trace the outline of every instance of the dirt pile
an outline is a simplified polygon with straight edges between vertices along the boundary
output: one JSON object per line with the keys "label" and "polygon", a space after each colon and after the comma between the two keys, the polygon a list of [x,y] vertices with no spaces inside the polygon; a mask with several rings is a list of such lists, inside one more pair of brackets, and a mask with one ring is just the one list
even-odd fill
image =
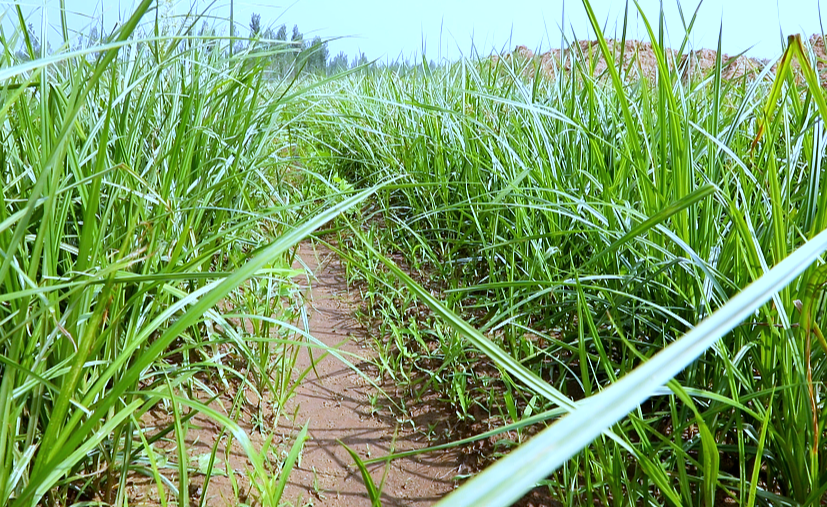
{"label": "dirt pile", "polygon": [[[526,46],[517,46],[512,53],[501,56],[493,56],[491,60],[495,65],[501,60],[514,63],[521,67],[523,75],[533,79],[538,68],[544,76],[554,78],[560,70],[568,73],[578,66],[587,74],[596,77],[606,77],[607,63],[597,41],[578,41],[563,50],[556,49],[537,55]],[[621,41],[607,38],[607,45],[615,62],[620,62],[621,77],[630,82],[643,77],[650,81],[657,78],[658,68],[656,52],[650,43],[634,40]],[[710,49],[691,50],[682,54],[667,47],[664,52],[666,63],[670,70],[677,69],[684,82],[700,80],[709,75],[715,68],[717,52]],[[757,78],[769,61],[740,55],[733,56],[724,53],[721,57],[723,79]],[[807,45],[815,57],[817,68],[823,82],[827,77],[827,45],[822,35],[812,35]],[[793,61],[793,69],[800,81],[799,64]],[[776,69],[777,62],[772,68],[773,73]]]}
{"label": "dirt pile", "polygon": [[[615,62],[622,62],[621,68],[625,77],[633,80],[643,76],[652,81],[657,75],[658,71],[657,57],[654,50],[650,44],[634,40],[621,41],[608,39],[607,45]],[[605,58],[597,41],[580,41],[563,52],[563,70],[572,71],[573,61],[588,62],[586,69],[589,75],[596,77],[603,75],[608,68]],[[675,63],[675,52],[668,48],[665,54],[667,65],[673,67]]]}
{"label": "dirt pile", "polygon": [[821,35],[818,34],[811,36],[808,42],[810,47],[815,55],[817,60],[817,67],[820,74],[824,73],[827,68],[827,48],[825,45],[825,38]]}
{"label": "dirt pile", "polygon": [[[816,60],[815,67],[818,73],[823,88],[827,79],[827,49],[825,46],[825,39],[821,34],[817,34],[810,37],[805,47],[805,50],[811,50]],[[801,66],[794,60],[791,65],[794,72],[799,83],[803,83],[803,78],[799,70]],[[778,62],[773,67],[773,72],[777,68]]]}

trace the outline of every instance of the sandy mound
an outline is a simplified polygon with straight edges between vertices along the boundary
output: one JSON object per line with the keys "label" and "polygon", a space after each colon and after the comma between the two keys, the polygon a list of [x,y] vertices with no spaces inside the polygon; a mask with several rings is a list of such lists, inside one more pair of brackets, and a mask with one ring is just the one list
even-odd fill
{"label": "sandy mound", "polygon": [[[805,46],[805,50],[811,50],[815,60],[815,67],[817,70],[822,87],[827,86],[827,57],[827,48],[825,48],[825,40],[823,36],[819,34],[815,34],[809,38]],[[799,70],[801,66],[794,60],[791,65],[797,81],[800,84],[805,81]],[[773,65],[773,72],[775,72],[779,61]]]}
{"label": "sandy mound", "polygon": [[[597,41],[578,41],[563,50],[554,49],[538,55],[526,46],[517,46],[512,53],[501,56],[493,56],[491,60],[495,65],[501,60],[516,63],[525,77],[534,78],[537,68],[547,77],[554,78],[559,70],[569,72],[577,65],[589,75],[598,78],[607,77],[607,65]],[[621,77],[631,82],[643,77],[651,81],[658,77],[657,57],[654,49],[650,43],[627,39],[623,45],[620,40],[607,39],[607,44],[615,62],[620,62]],[[682,54],[667,47],[665,54],[666,63],[670,70],[676,69],[684,82],[696,81],[704,78],[714,71],[717,52],[710,49],[691,50]],[[729,80],[756,78],[770,61],[740,55],[734,56],[722,54],[722,79]],[[827,81],[827,45],[822,35],[812,35],[804,48],[812,52],[822,82]],[[802,82],[798,62],[792,62],[797,81]],[[772,70],[776,69],[777,61]]]}

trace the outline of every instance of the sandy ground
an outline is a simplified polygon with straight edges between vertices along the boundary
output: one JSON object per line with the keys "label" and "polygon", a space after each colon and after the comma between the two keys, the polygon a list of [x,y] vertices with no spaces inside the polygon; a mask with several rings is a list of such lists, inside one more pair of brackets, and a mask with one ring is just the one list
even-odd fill
{"label": "sandy ground", "polygon": [[[393,449],[400,451],[427,447],[430,443],[410,422],[391,413],[388,402],[371,383],[335,357],[328,355],[300,383],[293,396],[280,411],[272,399],[259,400],[249,388],[242,392],[238,425],[249,435],[256,449],[261,449],[267,436],[271,434],[271,462],[275,463],[288,452],[301,428],[308,423],[309,435],[297,467],[291,472],[281,505],[297,506],[372,506],[361,474],[340,442],[346,444],[364,459],[386,455]],[[312,275],[303,279],[310,334],[327,345],[336,348],[361,371],[370,371],[369,361],[374,353],[365,343],[366,332],[352,317],[357,300],[348,291],[343,269],[337,256],[323,246],[305,243],[300,246],[297,266],[306,265]],[[259,505],[247,474],[252,466],[237,442],[228,447],[220,425],[199,413],[189,421],[186,431],[187,452],[190,460],[189,505],[234,506],[240,503]],[[394,461],[387,468],[384,463],[369,467],[376,485],[380,484],[385,476],[381,500],[385,507],[431,505],[453,489],[461,458],[456,452],[443,451]],[[133,473],[128,484],[129,505],[153,507],[161,504],[155,482],[141,473]],[[167,427],[172,420],[169,407],[159,406],[142,418],[148,429]],[[163,471],[164,460],[177,462],[174,434],[170,433],[155,445]],[[237,383],[210,405],[225,414],[231,413],[235,395],[242,387]],[[205,491],[203,473],[216,440],[220,437],[214,472]],[[312,364],[307,348],[302,348],[293,371],[294,380]],[[318,361],[322,353],[316,348],[312,356]],[[166,473],[174,487],[179,479]],[[175,501],[174,496],[167,492],[168,501]]]}
{"label": "sandy ground", "polygon": [[[297,428],[308,421],[311,440],[307,442],[300,466],[290,477],[286,499],[315,498],[314,505],[349,506],[370,506],[361,475],[345,449],[337,441],[342,442],[360,454],[363,459],[385,455],[393,448],[397,451],[426,447],[429,442],[403,420],[397,421],[384,407],[384,403],[371,403],[371,397],[377,396],[377,390],[350,368],[334,357],[328,356],[317,365],[318,378],[313,374],[301,384],[287,408],[288,414],[298,409],[294,424]],[[337,256],[324,247],[302,244],[299,255],[316,279],[311,281],[309,326],[312,335],[330,346],[338,346],[338,350],[367,359],[374,353],[363,343],[364,331],[352,318],[355,301],[348,291],[343,269]],[[453,489],[458,466],[456,454],[443,452],[394,461],[388,469],[382,496],[383,506],[429,506]],[[376,484],[380,484],[385,471],[384,463],[370,467]],[[311,363],[307,352],[301,352],[296,370],[306,369]],[[350,358],[357,367],[364,367],[358,359]]]}

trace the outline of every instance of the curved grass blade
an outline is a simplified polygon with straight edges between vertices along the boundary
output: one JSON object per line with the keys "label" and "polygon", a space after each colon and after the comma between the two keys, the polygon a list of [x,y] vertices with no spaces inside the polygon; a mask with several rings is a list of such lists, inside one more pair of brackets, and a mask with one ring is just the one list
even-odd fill
{"label": "curved grass blade", "polygon": [[279,502],[287,483],[290,473],[298,459],[300,453],[307,439],[308,423],[306,423],[297,436],[283,465],[273,497],[274,505]]}
{"label": "curved grass blade", "polygon": [[823,120],[827,122],[827,105],[818,80],[818,75],[810,63],[803,45],[800,33],[788,36],[788,45],[777,68],[775,80],[764,109],[764,116],[761,121],[755,138],[752,143],[753,150],[764,134],[766,125],[771,122],[781,96],[785,80],[792,65],[792,60],[796,59],[800,67],[800,71],[803,75],[807,85],[816,103],[817,108]]}
{"label": "curved grass blade", "polygon": [[[190,308],[138,357],[133,356],[134,350],[124,350],[101,376],[89,392],[94,393],[102,392],[105,385],[114,377],[127,361],[132,361],[132,365],[108,392],[105,399],[97,401],[96,409],[81,426],[77,427],[85,413],[77,410],[65,425],[54,452],[47,462],[45,454],[41,454],[39,472],[30,477],[30,484],[16,500],[15,505],[21,505],[28,502],[33,496],[45,494],[58,478],[53,471],[59,466],[73,459],[79,459],[83,455],[71,450],[88,447],[81,445],[108,411],[119,403],[120,397],[130,385],[134,385],[143,371],[166,349],[173,340],[234,289],[280,255],[317,229],[377,191],[382,185],[376,185],[350,197],[322,212],[283,235],[264,248],[242,267],[221,281],[210,286],[211,290],[194,300]],[[83,399],[83,406],[92,406],[95,399]]]}
{"label": "curved grass blade", "polygon": [[670,217],[686,209],[715,192],[715,187],[712,185],[705,185],[671,204],[635,227],[589,260],[581,269],[585,270],[603,256],[611,253],[615,251],[621,246],[633,238],[645,232],[661,223]]}
{"label": "curved grass blade", "polygon": [[369,472],[365,463],[361,459],[357,453],[341,441],[337,439],[337,442],[345,448],[352,458],[359,469],[368,492],[372,507],[382,507],[381,500],[381,491],[375,484]]}
{"label": "curved grass blade", "polygon": [[726,334],[809,267],[827,247],[827,229],[801,247],[685,335],[611,386],[580,403],[577,410],[554,424],[439,502],[437,506],[506,506],[517,500],[538,482],[562,465],[601,434],[652,395],[654,391],[667,382]]}
{"label": "curved grass blade", "polygon": [[763,418],[759,437],[755,463],[753,467],[749,491],[749,496],[747,504],[748,507],[754,507],[756,502],[756,498],[759,475],[761,467],[764,447],[766,442],[767,431],[770,419],[772,415],[772,402],[775,392],[770,399],[765,416]]}

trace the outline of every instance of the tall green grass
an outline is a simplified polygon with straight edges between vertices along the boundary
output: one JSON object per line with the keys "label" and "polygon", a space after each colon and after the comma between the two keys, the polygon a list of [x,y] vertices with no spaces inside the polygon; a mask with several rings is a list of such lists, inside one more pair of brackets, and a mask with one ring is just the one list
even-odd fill
{"label": "tall green grass", "polygon": [[[381,359],[391,374],[423,392],[422,382],[455,402],[459,416],[468,418],[467,405],[475,402],[512,424],[545,409],[550,420],[609,388],[718,310],[825,228],[824,130],[816,104],[824,101],[817,85],[799,89],[790,73],[778,75],[786,94],[775,94],[764,79],[721,80],[721,61],[707,78],[687,84],[664,54],[662,27],[645,24],[658,58],[658,79],[627,81],[610,65],[606,75],[592,77],[585,56],[557,80],[527,80],[517,59],[462,61],[439,71],[423,67],[415,72],[374,72],[332,84],[309,98],[314,113],[301,118],[307,145],[316,151],[316,166],[359,187],[401,174],[402,181],[385,187],[374,200],[374,219],[362,222],[365,246],[358,240],[347,254],[368,280],[374,278],[369,249],[402,254],[412,269],[423,267],[444,299],[443,304],[412,288],[415,298],[370,281],[368,296],[380,302],[375,311],[397,347]],[[823,389],[825,348],[817,324],[824,314],[823,276],[819,260],[803,275],[766,293],[772,299],[732,329],[720,328],[713,346],[677,373],[668,391],[662,389],[541,482],[552,497],[565,503],[712,505],[729,496],[740,505],[816,504],[827,489],[822,463],[825,458]],[[518,378],[527,400],[547,400],[520,414],[512,400],[492,398],[473,350],[478,347],[498,365],[504,379]],[[413,306],[418,298],[448,322],[412,319],[401,300]],[[495,341],[488,343],[453,316],[458,314]],[[764,118],[766,103],[778,100],[777,114]],[[756,144],[759,120],[766,123],[763,140]],[[609,48],[600,34],[600,48],[605,56]],[[478,393],[465,393],[466,385],[477,385]],[[596,32],[600,29],[586,2]]]}
{"label": "tall green grass", "polygon": [[[163,502],[168,495],[181,505],[188,503],[189,456],[185,444],[187,420],[199,411],[213,418],[247,453],[256,502],[277,506],[289,471],[305,440],[302,432],[280,475],[278,462],[268,466],[267,449],[258,449],[237,423],[238,411],[223,412],[205,403],[238,382],[271,399],[277,410],[290,393],[293,352],[305,339],[289,331],[302,303],[291,281],[290,254],[298,241],[369,194],[370,190],[320,209],[297,202],[284,177],[289,164],[278,155],[287,145],[282,109],[299,91],[289,83],[266,82],[258,54],[245,51],[230,56],[226,39],[188,36],[188,30],[201,19],[190,17],[174,32],[161,32],[150,0],[145,0],[102,45],[70,52],[71,40],[53,53],[29,54],[30,61],[20,62],[14,50],[23,31],[4,40],[0,63],[0,439],[0,505],[127,504],[127,482],[141,473],[154,478]],[[168,433],[178,443],[172,471],[160,469],[153,446]],[[169,428],[150,428],[141,417],[162,401],[173,410]],[[252,323],[252,331],[230,324],[230,314]],[[210,464],[237,473],[215,459],[216,446]],[[68,33],[65,16],[61,20],[64,37]],[[310,210],[296,222],[300,208]]]}
{"label": "tall green grass", "polygon": [[[127,503],[125,486],[134,472],[153,476],[163,500],[169,494],[186,504],[189,473],[184,439],[188,417],[199,410],[219,422],[247,452],[257,502],[276,506],[305,437],[301,431],[281,471],[228,414],[202,401],[216,395],[205,374],[218,386],[235,379],[281,402],[292,392],[290,370],[298,340],[282,301],[293,297],[288,254],[297,241],[336,217],[353,223],[344,254],[369,282],[366,296],[394,343],[379,357],[387,372],[419,394],[431,388],[455,404],[458,417],[471,420],[478,406],[511,428],[563,418],[445,503],[505,505],[536,483],[564,504],[716,505],[728,496],[740,505],[807,505],[819,503],[826,490],[823,391],[826,343],[818,325],[824,314],[822,245],[827,213],[824,165],[823,92],[811,82],[803,89],[784,71],[773,86],[761,80],[722,81],[720,61],[711,77],[685,84],[658,43],[659,79],[628,82],[617,72],[592,77],[585,54],[559,80],[527,80],[519,61],[462,61],[441,69],[369,72],[313,82],[299,93],[288,83],[267,83],[256,52],[230,52],[227,40],[161,32],[148,0],[105,43],[93,48],[17,61],[18,38],[5,40],[0,63],[0,364],[0,504]],[[296,137],[313,156],[304,161],[325,180],[322,204],[295,201],[280,153],[292,153],[287,137]],[[160,470],[153,448],[159,435],[147,429],[140,417],[163,400],[172,408],[173,422],[161,432],[177,441],[175,471]],[[385,258],[401,252],[412,269],[434,279],[425,289]],[[251,321],[252,333],[227,324],[230,317]],[[646,24],[651,41],[662,41],[664,28]],[[409,310],[427,303],[436,318]],[[345,214],[374,193],[370,207]],[[382,262],[389,268],[387,277],[372,272]],[[508,481],[528,463],[530,474]],[[497,375],[479,365],[494,362]],[[227,355],[243,359],[239,369]]]}

